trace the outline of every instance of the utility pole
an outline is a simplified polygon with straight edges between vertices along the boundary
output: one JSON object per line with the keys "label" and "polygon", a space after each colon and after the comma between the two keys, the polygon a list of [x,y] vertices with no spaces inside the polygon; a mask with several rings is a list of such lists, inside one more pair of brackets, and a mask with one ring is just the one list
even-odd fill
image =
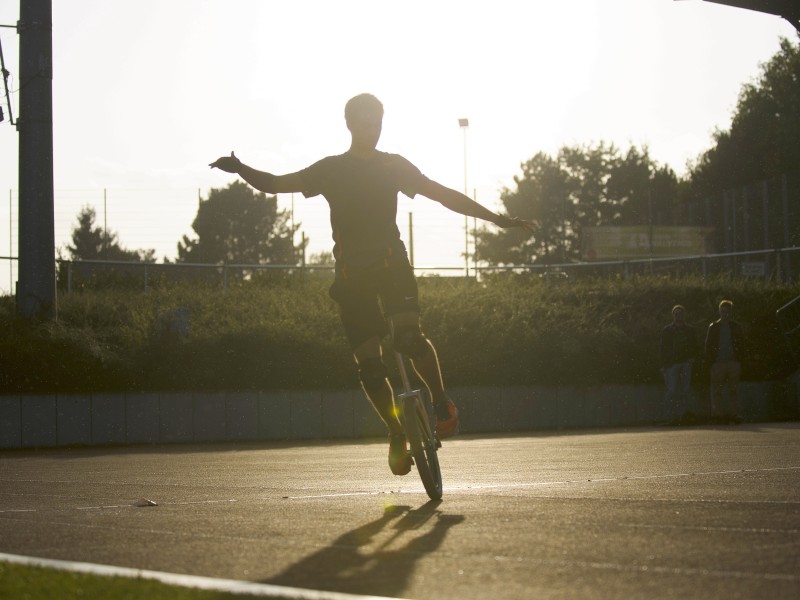
{"label": "utility pole", "polygon": [[19,134],[19,262],[18,269],[19,279],[16,292],[17,311],[22,317],[30,319],[56,319],[56,310],[53,159],[52,52],[52,0],[20,0],[20,18],[17,28],[20,39],[20,102],[17,122]]}
{"label": "utility pole", "polygon": [[[469,125],[469,120],[466,118],[458,118],[459,127],[463,130],[463,151],[464,173],[464,195],[468,196],[467,183],[467,129]],[[464,255],[465,259],[465,276],[469,278],[469,226],[468,217],[465,215],[465,251]]]}

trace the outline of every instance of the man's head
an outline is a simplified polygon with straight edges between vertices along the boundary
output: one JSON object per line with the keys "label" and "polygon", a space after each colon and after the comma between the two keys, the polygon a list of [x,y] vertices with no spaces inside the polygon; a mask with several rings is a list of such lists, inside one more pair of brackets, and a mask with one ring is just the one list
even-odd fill
{"label": "man's head", "polygon": [[382,120],[384,112],[382,103],[372,94],[364,93],[351,98],[345,106],[345,119],[348,127],[353,137],[353,144],[361,148],[374,149],[380,137],[382,126]]}
{"label": "man's head", "polygon": [[382,104],[378,98],[371,94],[367,93],[362,93],[350,99],[345,106],[345,118],[348,126],[352,120],[360,116],[367,115],[372,116],[377,115],[382,119],[384,110]]}
{"label": "man's head", "polygon": [[720,303],[718,308],[720,317],[724,320],[727,320],[731,316],[733,309],[733,302],[729,300],[722,300]]}
{"label": "man's head", "polygon": [[678,324],[684,323],[685,319],[685,307],[679,304],[672,307],[672,313],[673,321]]}

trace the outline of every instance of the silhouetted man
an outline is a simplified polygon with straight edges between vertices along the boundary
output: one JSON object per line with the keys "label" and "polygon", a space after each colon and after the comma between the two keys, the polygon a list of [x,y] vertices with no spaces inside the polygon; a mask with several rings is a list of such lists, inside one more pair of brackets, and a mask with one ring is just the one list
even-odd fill
{"label": "silhouetted man", "polygon": [[402,192],[411,199],[418,194],[438,202],[454,212],[483,219],[503,227],[523,227],[533,230],[529,222],[496,214],[459,192],[433,181],[402,156],[376,150],[382,128],[383,104],[372,94],[360,94],[346,102],[345,121],[351,135],[351,145],[345,153],[326,157],[298,172],[276,176],[245,165],[233,154],[218,159],[209,166],[238,175],[257,190],[270,194],[301,192],[307,197],[323,195],[329,204],[335,257],[335,279],[329,294],[339,305],[345,332],[353,352],[363,390],[388,428],[390,436],[389,463],[393,474],[406,475],[412,463],[402,425],[398,419],[387,369],[382,360],[381,341],[391,330],[393,347],[411,359],[412,365],[429,390],[437,418],[436,431],[440,439],[458,433],[458,411],[445,392],[437,354],[433,345],[420,329],[417,283],[396,223],[397,193]]}

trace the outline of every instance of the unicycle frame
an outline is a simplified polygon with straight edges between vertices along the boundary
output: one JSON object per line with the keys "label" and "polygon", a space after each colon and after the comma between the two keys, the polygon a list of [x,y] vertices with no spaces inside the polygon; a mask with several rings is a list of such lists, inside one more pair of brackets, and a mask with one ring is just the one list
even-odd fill
{"label": "unicycle frame", "polygon": [[437,455],[438,441],[430,423],[430,417],[422,391],[411,387],[406,368],[405,357],[401,354],[395,351],[395,355],[404,390],[396,396],[400,409],[401,417],[417,470],[428,495],[433,500],[440,500],[443,494],[441,472]]}

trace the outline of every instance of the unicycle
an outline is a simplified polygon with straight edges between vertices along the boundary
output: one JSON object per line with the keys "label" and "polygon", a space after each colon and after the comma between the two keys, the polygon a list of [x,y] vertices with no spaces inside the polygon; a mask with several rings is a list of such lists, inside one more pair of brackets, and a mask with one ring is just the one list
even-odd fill
{"label": "unicycle", "polygon": [[430,425],[429,414],[420,389],[412,390],[408,377],[404,358],[400,353],[394,352],[402,381],[404,391],[397,396],[401,410],[401,417],[417,470],[429,497],[433,500],[440,500],[443,492],[442,485],[442,480],[437,451],[440,444]]}

